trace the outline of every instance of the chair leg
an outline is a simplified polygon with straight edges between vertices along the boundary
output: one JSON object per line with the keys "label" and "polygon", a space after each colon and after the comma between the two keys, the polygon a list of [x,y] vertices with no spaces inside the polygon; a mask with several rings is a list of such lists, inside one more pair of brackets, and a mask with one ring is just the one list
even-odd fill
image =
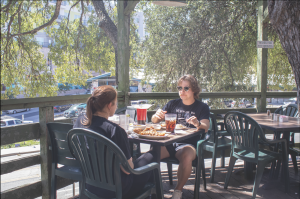
{"label": "chair leg", "polygon": [[156,186],[156,198],[159,199],[164,199],[164,195],[163,191],[162,182],[160,169],[154,169],[155,182]]}
{"label": "chair leg", "polygon": [[54,170],[52,170],[51,177],[51,187],[50,198],[52,199],[56,199],[56,175],[54,174]]}
{"label": "chair leg", "polygon": [[233,170],[233,168],[237,159],[238,158],[236,158],[232,156],[230,158],[228,171],[226,175],[224,189],[227,189],[229,181],[230,178]]}
{"label": "chair leg", "polygon": [[225,150],[221,150],[221,168],[225,168]]}
{"label": "chair leg", "polygon": [[258,162],[257,167],[255,178],[254,185],[253,187],[252,198],[255,199],[257,191],[259,187],[260,182],[264,171],[264,169],[266,165],[265,163],[259,163]]}
{"label": "chair leg", "polygon": [[202,159],[202,176],[203,182],[204,190],[206,190],[206,181],[205,168],[204,159]]}
{"label": "chair leg", "polygon": [[173,185],[172,176],[173,176],[172,169],[172,163],[169,163],[168,161],[167,166],[169,178],[169,181],[170,185]]}
{"label": "chair leg", "polygon": [[212,158],[211,169],[211,173],[210,178],[211,176],[210,182],[213,183],[214,181],[214,176],[216,161],[216,146],[215,146],[212,154]]}
{"label": "chair leg", "polygon": [[296,156],[295,155],[291,155],[292,160],[294,168],[295,174],[298,174],[298,170]]}
{"label": "chair leg", "polygon": [[200,162],[202,162],[198,160],[197,168],[196,169],[195,177],[194,192],[194,199],[198,199],[199,198],[200,186],[200,180],[201,166],[200,168],[201,164]]}

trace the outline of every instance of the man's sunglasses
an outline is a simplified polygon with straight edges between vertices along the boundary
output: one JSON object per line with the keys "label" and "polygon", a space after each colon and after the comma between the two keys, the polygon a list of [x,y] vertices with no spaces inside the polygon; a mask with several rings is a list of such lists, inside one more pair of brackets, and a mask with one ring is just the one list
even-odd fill
{"label": "man's sunglasses", "polygon": [[177,87],[178,91],[182,91],[182,89],[185,89],[183,90],[187,92],[190,88],[191,87],[183,87],[179,86]]}

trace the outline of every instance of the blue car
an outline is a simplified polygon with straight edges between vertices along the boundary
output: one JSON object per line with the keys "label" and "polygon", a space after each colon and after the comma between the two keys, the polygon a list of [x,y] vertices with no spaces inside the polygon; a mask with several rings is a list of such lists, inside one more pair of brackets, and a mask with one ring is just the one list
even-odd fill
{"label": "blue car", "polygon": [[86,103],[82,103],[80,104],[76,104],[70,107],[68,110],[64,111],[64,116],[67,118],[77,117],[82,110],[86,108]]}

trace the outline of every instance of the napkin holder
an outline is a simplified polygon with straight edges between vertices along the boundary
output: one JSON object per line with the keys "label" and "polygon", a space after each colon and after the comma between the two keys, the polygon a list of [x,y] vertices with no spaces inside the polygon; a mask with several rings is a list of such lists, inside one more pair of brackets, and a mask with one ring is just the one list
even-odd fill
{"label": "napkin holder", "polygon": [[280,115],[279,120],[279,122],[288,122],[288,116]]}

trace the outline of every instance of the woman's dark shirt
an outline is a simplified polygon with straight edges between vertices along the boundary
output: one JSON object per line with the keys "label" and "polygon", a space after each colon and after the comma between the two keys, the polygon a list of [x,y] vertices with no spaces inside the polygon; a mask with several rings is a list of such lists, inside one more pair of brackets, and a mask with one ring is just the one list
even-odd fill
{"label": "woman's dark shirt", "polygon": [[[131,158],[129,143],[128,139],[127,134],[123,128],[122,128],[118,125],[112,122],[111,122],[105,118],[97,116],[93,116],[91,125],[87,128],[106,137],[113,141],[123,152],[127,159]],[[98,188],[91,185],[86,184],[86,188],[93,193],[102,197],[106,198],[110,198],[115,197],[115,193],[113,192]],[[121,171],[122,189],[124,195],[126,192],[131,186],[133,179],[132,175],[128,175]],[[87,119],[85,115],[80,115],[74,124],[74,128],[86,128],[88,127],[83,125],[83,121]]]}

